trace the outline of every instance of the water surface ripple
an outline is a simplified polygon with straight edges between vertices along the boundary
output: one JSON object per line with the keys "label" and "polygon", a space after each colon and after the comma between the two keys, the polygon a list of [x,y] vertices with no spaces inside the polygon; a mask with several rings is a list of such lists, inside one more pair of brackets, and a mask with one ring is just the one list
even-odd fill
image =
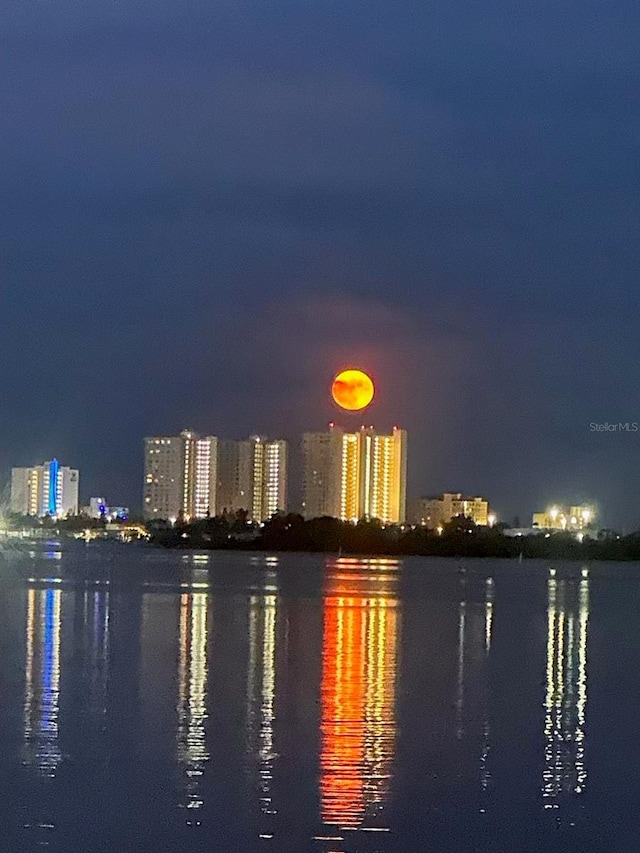
{"label": "water surface ripple", "polygon": [[640,768],[637,733],[640,716],[640,567],[629,564],[580,565],[506,562],[182,552],[106,543],[51,543],[0,547],[0,720],[3,829],[0,849],[13,853],[42,849],[64,853],[112,851],[362,853],[636,853],[640,848]]}

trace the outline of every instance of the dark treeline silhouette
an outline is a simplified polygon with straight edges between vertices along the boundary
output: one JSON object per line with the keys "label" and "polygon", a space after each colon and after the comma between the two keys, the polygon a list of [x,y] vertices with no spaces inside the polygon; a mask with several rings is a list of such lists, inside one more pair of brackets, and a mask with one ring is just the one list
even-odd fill
{"label": "dark treeline silhouette", "polygon": [[43,517],[33,516],[26,516],[14,513],[8,513],[4,520],[7,527],[14,530],[37,530],[42,529],[52,531],[52,533],[72,533],[88,529],[100,530],[105,528],[107,521],[103,518],[93,518],[84,514],[72,515],[65,518],[56,518],[48,515]]}
{"label": "dark treeline silhouette", "polygon": [[363,520],[355,524],[328,517],[306,520],[298,514],[278,514],[260,526],[247,521],[246,512],[209,518],[188,523],[178,519],[174,525],[164,522],[154,522],[149,525],[152,542],[169,547],[204,549],[243,549],[273,551],[297,551],[373,555],[408,555],[470,557],[536,558],[583,560],[640,560],[640,532],[623,537],[608,531],[596,538],[585,537],[581,543],[573,534],[559,532],[551,535],[507,536],[499,525],[493,528],[477,526],[468,518],[458,517],[443,526],[441,533],[420,527],[383,525],[376,520]]}

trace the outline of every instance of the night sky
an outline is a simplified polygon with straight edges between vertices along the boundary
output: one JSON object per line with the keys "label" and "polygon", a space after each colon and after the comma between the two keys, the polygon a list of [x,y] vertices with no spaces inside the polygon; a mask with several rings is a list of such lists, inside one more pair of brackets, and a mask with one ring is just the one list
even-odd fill
{"label": "night sky", "polygon": [[334,418],[350,428],[362,420],[337,415],[328,391],[336,370],[352,364],[372,371],[379,392],[365,420],[387,431],[395,422],[409,429],[410,493],[431,494],[446,489],[482,493],[508,521],[556,500],[597,500],[608,525],[640,527],[640,433],[593,433],[589,423],[640,421],[639,271],[640,267],[640,4],[635,0],[533,2],[233,0],[3,0],[0,10],[0,244],[0,473],[55,456],[81,470],[81,494],[141,506],[143,435],[175,433],[185,426],[227,438],[260,433],[292,440]]}

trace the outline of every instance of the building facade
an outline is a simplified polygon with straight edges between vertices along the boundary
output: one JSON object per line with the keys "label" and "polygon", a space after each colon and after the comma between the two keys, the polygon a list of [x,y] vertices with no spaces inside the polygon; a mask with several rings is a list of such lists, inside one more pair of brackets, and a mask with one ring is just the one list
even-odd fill
{"label": "building facade", "polygon": [[271,440],[258,435],[244,440],[222,440],[218,445],[217,505],[220,512],[232,514],[240,510],[246,511],[250,521],[263,522],[277,512],[286,512],[288,497],[288,446],[285,440]]}
{"label": "building facade", "polygon": [[190,430],[184,430],[177,436],[149,437],[145,439],[145,460],[143,514],[146,519],[178,519],[191,520],[216,515],[217,467],[217,436],[202,437]]}
{"label": "building facade", "polygon": [[385,523],[403,523],[406,518],[406,490],[407,446],[406,431],[394,427],[391,435],[380,435],[369,429],[365,435],[365,441],[363,466],[365,475],[363,494],[364,517],[377,518]]}
{"label": "building facade", "polygon": [[249,440],[219,440],[218,444],[217,497],[217,504],[218,512],[232,514],[239,510],[252,511],[252,483],[253,473],[252,454],[253,446]]}
{"label": "building facade", "polygon": [[566,507],[555,505],[543,512],[537,512],[533,514],[533,527],[555,530],[578,531],[587,529],[595,524],[597,515],[594,507],[590,505],[578,505]]}
{"label": "building facade", "polygon": [[101,519],[108,522],[121,521],[127,521],[130,515],[129,508],[122,506],[111,506],[104,497],[91,497],[88,506],[84,507],[82,512],[92,519]]}
{"label": "building facade", "polygon": [[254,436],[247,440],[234,441],[228,440],[220,441],[214,436],[202,437],[190,430],[185,430],[178,436],[150,437],[145,439],[144,513],[145,519],[199,519],[225,512],[230,514],[245,509],[251,521],[264,521],[278,511],[286,511],[288,463],[286,442]]}
{"label": "building facade", "polygon": [[308,519],[326,516],[337,518],[341,517],[341,478],[344,431],[331,422],[328,430],[323,432],[311,432],[303,434],[302,442],[303,464],[303,516]]}
{"label": "building facade", "polygon": [[389,435],[380,434],[372,427],[362,427],[357,433],[345,433],[331,424],[328,433],[307,433],[303,438],[304,470],[303,497],[305,517],[312,518],[321,515],[330,515],[349,521],[356,521],[362,518],[375,518],[384,523],[401,523],[405,521],[406,507],[407,433],[395,426]]}
{"label": "building facade", "polygon": [[492,514],[490,513],[488,501],[480,496],[466,496],[461,493],[444,493],[439,497],[433,498],[425,497],[418,500],[416,523],[431,529],[439,529],[456,517],[461,516],[471,519],[477,525],[489,525],[492,521]]}
{"label": "building facade", "polygon": [[13,468],[11,480],[11,497],[10,501],[11,511],[18,514],[43,517],[48,516],[59,518],[78,514],[79,480],[79,470],[60,465],[59,461],[54,459],[41,465],[28,468]]}
{"label": "building facade", "polygon": [[262,522],[270,518],[277,512],[286,512],[288,496],[288,449],[287,442],[283,440],[270,440],[257,436],[252,436],[249,441],[251,442],[252,468],[252,496],[250,517],[252,521]]}

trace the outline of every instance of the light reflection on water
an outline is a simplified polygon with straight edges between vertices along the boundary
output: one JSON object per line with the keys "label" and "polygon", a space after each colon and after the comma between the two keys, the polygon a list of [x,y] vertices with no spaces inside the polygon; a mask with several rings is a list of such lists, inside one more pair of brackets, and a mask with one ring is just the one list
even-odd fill
{"label": "light reflection on water", "polygon": [[[486,673],[485,680],[483,702],[483,721],[480,763],[480,784],[483,791],[488,789],[491,777],[489,760],[491,747],[490,742],[491,729],[489,715],[489,700]],[[494,582],[493,578],[487,578],[484,591],[485,598],[484,607],[484,656],[487,664],[491,650],[493,626],[493,614]]]}
{"label": "light reflection on water", "polygon": [[91,724],[99,729],[104,728],[107,706],[108,686],[109,639],[110,593],[108,589],[85,589],[82,594],[78,592],[74,593],[74,599],[81,597],[83,613],[82,623],[85,640],[83,647],[83,663],[84,689],[86,690],[87,716],[91,718]]}
{"label": "light reflection on water", "polygon": [[[108,831],[119,825],[118,810],[108,813],[110,792],[122,784],[138,804],[137,823],[159,811],[144,787],[155,774],[166,812],[163,827],[170,849],[206,850],[208,839],[237,835],[247,853],[283,846],[294,829],[299,835],[296,851],[403,849],[413,819],[429,835],[431,796],[437,800],[433,814],[483,812],[499,826],[511,782],[530,778],[535,796],[527,803],[533,827],[535,811],[560,823],[566,805],[583,801],[594,780],[587,716],[592,722],[592,685],[588,680],[593,573],[528,578],[531,609],[504,594],[504,575],[468,572],[466,577],[413,575],[397,560],[344,558],[237,556],[228,572],[213,554],[208,561],[175,559],[182,573],[145,586],[145,577],[97,586],[88,571],[79,583],[65,573],[64,548],[57,577],[51,577],[48,552],[41,553],[41,579],[35,570],[19,593],[24,604],[19,631],[24,690],[16,700],[24,791],[34,784],[58,793],[42,810],[32,809],[23,826],[59,828],[65,813],[60,803],[73,803],[89,779]],[[534,717],[539,741],[515,741],[501,706],[515,678],[520,697],[539,697],[517,713]],[[464,836],[464,819],[457,837],[430,845],[436,851],[490,850]],[[6,718],[14,700],[8,691],[0,709]],[[122,736],[133,747],[130,756],[118,746]],[[527,637],[521,654],[510,654],[521,638]],[[307,581],[299,575],[306,562],[310,567]],[[127,703],[128,714],[114,707],[120,701]],[[62,773],[67,765],[85,774]],[[139,776],[143,763],[152,776]],[[9,629],[0,621],[4,642]]]}
{"label": "light reflection on water", "polygon": [[27,593],[26,656],[25,671],[24,728],[25,763],[34,767],[42,777],[54,778],[62,757],[58,740],[59,729],[60,674],[61,606],[62,591],[57,588],[31,589]]}
{"label": "light reflection on water", "polygon": [[324,594],[324,635],[322,652],[321,719],[321,814],[323,823],[345,829],[386,828],[384,808],[389,796],[396,735],[395,703],[401,618],[397,598],[397,576],[380,575],[368,570],[377,567],[373,561],[367,562],[364,573],[348,574],[335,569],[358,565],[352,561],[338,560],[330,570]]}
{"label": "light reflection on water", "polygon": [[180,598],[179,661],[178,682],[178,759],[186,777],[186,809],[200,809],[203,804],[203,795],[200,784],[209,756],[206,740],[205,724],[208,715],[207,704],[207,650],[208,628],[208,598],[205,592],[195,592],[191,594],[183,593]]}
{"label": "light reflection on water", "polygon": [[[257,774],[260,812],[264,815],[277,815],[277,809],[273,801],[273,782],[274,762],[276,758],[274,735],[276,680],[276,637],[278,608],[276,595],[270,592],[262,595],[252,594],[249,599],[249,658],[247,676],[247,747],[249,754],[249,768]],[[266,583],[265,588],[276,590],[272,583]]]}
{"label": "light reflection on water", "polygon": [[589,610],[589,580],[585,577],[579,582],[552,578],[548,579],[547,644],[545,715],[544,727],[545,745],[542,792],[545,809],[558,809],[563,794],[583,794],[587,781],[587,771],[585,757],[585,732],[587,697],[587,645]]}

